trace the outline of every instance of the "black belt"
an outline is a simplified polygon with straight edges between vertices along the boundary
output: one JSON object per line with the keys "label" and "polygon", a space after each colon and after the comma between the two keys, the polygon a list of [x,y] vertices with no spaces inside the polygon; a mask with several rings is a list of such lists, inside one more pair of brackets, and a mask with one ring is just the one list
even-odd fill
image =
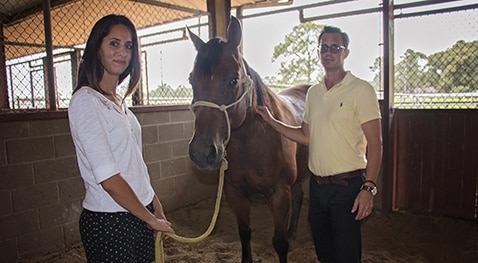
{"label": "black belt", "polygon": [[338,174],[330,176],[316,176],[316,180],[318,184],[337,184],[345,186],[349,185],[347,184],[349,183],[345,180],[361,176],[364,171],[364,169],[358,169],[360,170],[356,170],[348,172]]}

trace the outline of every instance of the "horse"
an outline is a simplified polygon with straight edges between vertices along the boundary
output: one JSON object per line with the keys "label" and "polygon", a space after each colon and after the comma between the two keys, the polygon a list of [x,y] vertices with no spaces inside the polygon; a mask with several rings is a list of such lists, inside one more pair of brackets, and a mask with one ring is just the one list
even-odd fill
{"label": "horse", "polygon": [[224,194],[227,202],[235,214],[242,250],[242,263],[252,263],[250,213],[252,196],[262,195],[267,201],[273,213],[274,233],[271,241],[281,263],[286,263],[289,250],[289,240],[295,239],[300,211],[303,199],[302,179],[310,173],[307,168],[308,148],[286,138],[267,125],[256,111],[257,104],[267,106],[275,118],[291,125],[300,125],[304,114],[306,92],[311,85],[300,85],[286,89],[276,94],[265,85],[257,72],[251,68],[242,56],[239,48],[242,38],[241,24],[236,18],[232,16],[227,31],[227,40],[219,37],[211,39],[206,43],[188,29],[190,37],[197,51],[193,68],[188,78],[193,90],[193,98],[191,106],[194,117],[193,133],[189,145],[189,157],[200,171],[215,171],[219,169],[227,154],[228,168],[225,172]]}

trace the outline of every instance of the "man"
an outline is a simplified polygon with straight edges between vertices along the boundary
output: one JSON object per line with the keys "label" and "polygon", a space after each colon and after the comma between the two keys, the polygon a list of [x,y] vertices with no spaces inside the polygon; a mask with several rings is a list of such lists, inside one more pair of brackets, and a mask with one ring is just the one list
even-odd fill
{"label": "man", "polygon": [[344,69],[344,62],[350,52],[348,48],[349,38],[347,34],[336,27],[326,26],[319,36],[318,54],[326,75],[320,82],[309,89],[306,99],[305,115],[301,126],[291,126],[275,119],[265,107],[259,107],[258,112],[264,120],[276,130],[290,139],[309,146],[309,169],[313,174],[310,181],[310,197],[309,220],[317,256],[322,263],[337,262],[361,262],[362,247],[361,242],[361,220],[367,217],[373,209],[373,197],[376,193],[376,182],[378,177],[382,156],[381,116],[377,98],[373,87],[367,82],[356,77]]}

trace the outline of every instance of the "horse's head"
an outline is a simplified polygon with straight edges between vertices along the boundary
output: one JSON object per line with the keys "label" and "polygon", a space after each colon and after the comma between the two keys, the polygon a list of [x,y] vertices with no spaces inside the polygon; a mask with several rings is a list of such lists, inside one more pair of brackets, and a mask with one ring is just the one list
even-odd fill
{"label": "horse's head", "polygon": [[202,170],[215,170],[219,168],[225,155],[225,149],[229,140],[231,130],[240,127],[245,120],[252,94],[252,82],[247,74],[246,69],[239,47],[242,37],[241,26],[238,20],[232,16],[227,32],[227,40],[216,38],[212,39],[206,43],[189,30],[190,37],[198,52],[196,57],[194,67],[188,78],[193,89],[193,99],[191,107],[195,116],[194,133],[189,144],[189,155],[192,161]]}

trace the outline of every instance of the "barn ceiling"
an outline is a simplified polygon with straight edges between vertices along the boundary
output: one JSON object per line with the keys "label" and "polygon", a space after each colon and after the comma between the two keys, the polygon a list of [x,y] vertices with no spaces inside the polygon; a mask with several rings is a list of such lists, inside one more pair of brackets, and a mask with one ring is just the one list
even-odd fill
{"label": "barn ceiling", "polygon": [[[84,0],[51,0],[51,12],[52,38],[54,47],[71,47],[85,43],[93,24],[104,15],[113,13],[125,15],[131,19],[138,29],[142,29],[200,16],[207,14],[207,0]],[[0,19],[3,25],[3,38],[5,46],[5,55],[7,60],[43,51],[45,46],[45,30],[44,25],[43,0],[0,0]],[[230,0],[231,8],[262,2],[275,2],[279,0]]]}

